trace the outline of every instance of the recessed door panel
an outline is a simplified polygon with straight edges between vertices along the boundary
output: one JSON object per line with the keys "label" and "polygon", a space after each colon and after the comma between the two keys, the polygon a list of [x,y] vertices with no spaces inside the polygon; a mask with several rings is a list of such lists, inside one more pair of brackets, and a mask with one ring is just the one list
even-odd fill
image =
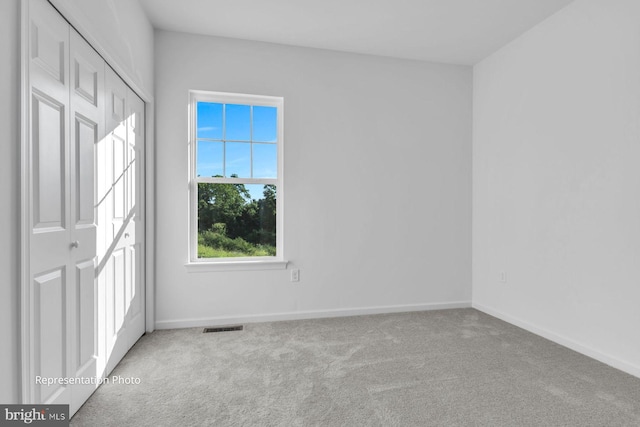
{"label": "recessed door panel", "polygon": [[80,115],[76,115],[75,120],[75,183],[76,225],[81,225],[94,224],[95,201],[94,192],[95,186],[94,177],[95,148],[98,132],[98,124]]}
{"label": "recessed door panel", "polygon": [[[127,168],[128,190],[128,210],[136,210],[136,188],[139,183],[136,174],[137,167],[136,163],[136,152],[141,146],[136,147],[136,142],[144,136],[144,130],[141,124],[143,121],[141,116],[143,111],[138,110],[138,108],[131,108],[131,113],[129,114],[128,133],[128,148],[127,159],[128,163]],[[133,97],[132,104],[138,105]]]}
{"label": "recessed door panel", "polygon": [[[37,354],[36,375],[45,378],[62,378],[68,375],[66,347],[67,332],[66,315],[65,268],[63,267],[35,277],[33,284],[35,307],[34,307],[37,320],[35,333]],[[65,386],[60,384],[44,385],[40,384],[39,397],[40,402],[49,402],[64,391]]]}
{"label": "recessed door panel", "polygon": [[114,252],[112,264],[113,266],[113,277],[114,313],[114,335],[118,333],[124,322],[125,306],[125,290],[127,285],[126,262],[125,249],[123,248]]}
{"label": "recessed door panel", "polygon": [[95,69],[93,65],[83,60],[83,58],[75,57],[74,60],[74,89],[77,95],[81,96],[91,104],[98,106],[98,97],[99,79],[103,78],[103,71],[104,67],[100,62]]}
{"label": "recessed door panel", "polygon": [[131,212],[131,211],[135,211],[136,207],[136,177],[136,152],[135,147],[128,146],[127,161],[128,162],[126,171],[127,193],[127,210]]}
{"label": "recessed door panel", "polygon": [[113,218],[122,221],[126,215],[125,209],[126,195],[126,174],[125,170],[126,158],[125,159],[126,152],[125,148],[126,142],[119,137],[114,135],[112,138],[112,148],[113,152],[112,175],[114,177],[113,188]]}
{"label": "recessed door panel", "polygon": [[66,105],[69,94],[69,36],[70,28],[67,22],[44,0],[30,0],[29,11],[30,16],[29,29],[29,40],[27,44],[29,53],[29,78],[31,86],[39,89],[44,93]]}
{"label": "recessed door panel", "polygon": [[66,38],[68,37],[68,33],[56,31],[56,28],[49,25],[44,21],[32,21],[31,28],[31,55],[32,63],[38,66],[58,82],[64,84],[66,67],[65,58]]}
{"label": "recessed door panel", "polygon": [[125,312],[129,313],[133,316],[138,313],[134,313],[135,307],[132,306],[135,296],[136,270],[136,251],[135,244],[127,247],[127,260],[129,268],[127,273],[128,273],[126,290],[125,299]]}
{"label": "recessed door panel", "polygon": [[125,104],[124,91],[117,90],[120,88],[114,88],[111,94],[112,98],[112,111],[111,109],[112,118],[115,122],[119,124],[123,124],[125,119]]}
{"label": "recessed door panel", "polygon": [[32,97],[32,158],[33,176],[34,228],[65,228],[65,167],[66,143],[65,106],[59,102],[49,98],[35,90]]}
{"label": "recessed door panel", "polygon": [[96,290],[94,260],[89,260],[76,265],[76,333],[74,337],[76,341],[74,346],[76,351],[75,370],[80,371],[88,364],[95,362],[96,352],[96,342],[95,338],[96,320]]}
{"label": "recessed door panel", "polygon": [[[105,309],[104,317],[101,319],[104,325],[102,329],[104,330],[105,348],[105,364],[113,346],[113,337],[116,333],[115,316],[115,290],[114,286],[115,279],[114,275],[113,258],[111,253],[106,260],[104,268],[101,272],[99,278],[104,278],[104,302],[101,306],[103,305]],[[105,374],[110,373],[106,369]]]}

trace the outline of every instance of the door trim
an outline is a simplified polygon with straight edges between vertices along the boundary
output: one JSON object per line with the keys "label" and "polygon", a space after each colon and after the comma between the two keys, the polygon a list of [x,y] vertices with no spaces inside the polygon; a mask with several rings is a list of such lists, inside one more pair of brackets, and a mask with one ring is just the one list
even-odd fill
{"label": "door trim", "polygon": [[[20,14],[20,79],[21,83],[20,94],[20,187],[21,191],[20,206],[20,269],[19,285],[20,289],[20,342],[19,355],[21,380],[20,385],[21,402],[27,404],[35,401],[34,386],[31,382],[31,368],[34,356],[31,352],[33,336],[33,314],[31,308],[32,296],[30,292],[30,229],[32,212],[29,175],[31,170],[30,135],[30,98],[29,57],[30,1],[21,1]],[[140,86],[91,33],[90,28],[82,24],[82,19],[71,7],[60,9],[47,0],[51,6],[58,11],[67,22],[81,34],[89,44],[119,76],[144,102],[145,118],[145,137],[142,163],[143,173],[141,215],[144,219],[143,262],[141,278],[145,293],[145,332],[152,332],[155,328],[155,178],[154,97]]]}
{"label": "door trim", "polygon": [[31,300],[30,289],[30,266],[29,262],[30,256],[30,224],[31,212],[29,172],[31,168],[30,159],[30,146],[29,141],[30,137],[29,114],[30,107],[29,50],[29,34],[30,22],[29,1],[21,1],[21,46],[20,50],[21,60],[21,100],[20,149],[21,157],[20,164],[21,186],[20,262],[21,312],[20,322],[21,328],[21,353],[19,358],[21,366],[21,387],[22,403],[27,403],[34,400],[34,388],[30,381],[33,363],[31,351],[32,326],[33,326],[30,304]]}

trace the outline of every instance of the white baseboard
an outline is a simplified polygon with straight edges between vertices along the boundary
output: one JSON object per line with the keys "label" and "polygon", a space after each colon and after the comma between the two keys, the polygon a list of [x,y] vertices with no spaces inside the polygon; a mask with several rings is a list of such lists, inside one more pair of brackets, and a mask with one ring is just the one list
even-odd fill
{"label": "white baseboard", "polygon": [[401,305],[355,308],[319,310],[267,314],[232,316],[225,316],[206,318],[193,319],[165,320],[156,321],[155,325],[157,329],[171,329],[227,325],[237,323],[251,323],[322,318],[345,317],[362,315],[406,312],[440,310],[444,309],[467,308],[471,307],[471,301],[455,301],[457,302]]}
{"label": "white baseboard", "polygon": [[480,311],[533,333],[568,348],[606,364],[636,377],[640,378],[640,366],[619,359],[601,351],[597,350],[566,337],[553,332],[499,311],[479,303],[473,302],[472,307]]}

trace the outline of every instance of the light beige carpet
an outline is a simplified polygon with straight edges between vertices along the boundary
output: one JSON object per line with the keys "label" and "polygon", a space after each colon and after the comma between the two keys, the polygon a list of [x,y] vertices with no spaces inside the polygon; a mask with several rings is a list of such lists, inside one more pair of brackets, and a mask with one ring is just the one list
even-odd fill
{"label": "light beige carpet", "polygon": [[141,339],[112,374],[124,377],[140,377],[140,385],[110,384],[102,386],[72,419],[72,425],[101,426],[540,426],[640,426],[640,379],[634,377],[472,309],[423,312],[253,324],[247,324],[244,331],[203,334],[201,329],[157,331]]}

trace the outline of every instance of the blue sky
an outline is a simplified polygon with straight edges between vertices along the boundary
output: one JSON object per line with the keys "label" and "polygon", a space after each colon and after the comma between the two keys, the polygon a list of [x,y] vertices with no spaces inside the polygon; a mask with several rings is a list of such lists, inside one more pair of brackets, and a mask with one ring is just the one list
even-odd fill
{"label": "blue sky", "polygon": [[[277,107],[197,102],[197,134],[198,154],[196,170],[197,176],[208,176],[223,175],[228,177],[235,173],[240,177],[252,178],[277,178]],[[251,186],[252,198],[262,198],[262,186]]]}

